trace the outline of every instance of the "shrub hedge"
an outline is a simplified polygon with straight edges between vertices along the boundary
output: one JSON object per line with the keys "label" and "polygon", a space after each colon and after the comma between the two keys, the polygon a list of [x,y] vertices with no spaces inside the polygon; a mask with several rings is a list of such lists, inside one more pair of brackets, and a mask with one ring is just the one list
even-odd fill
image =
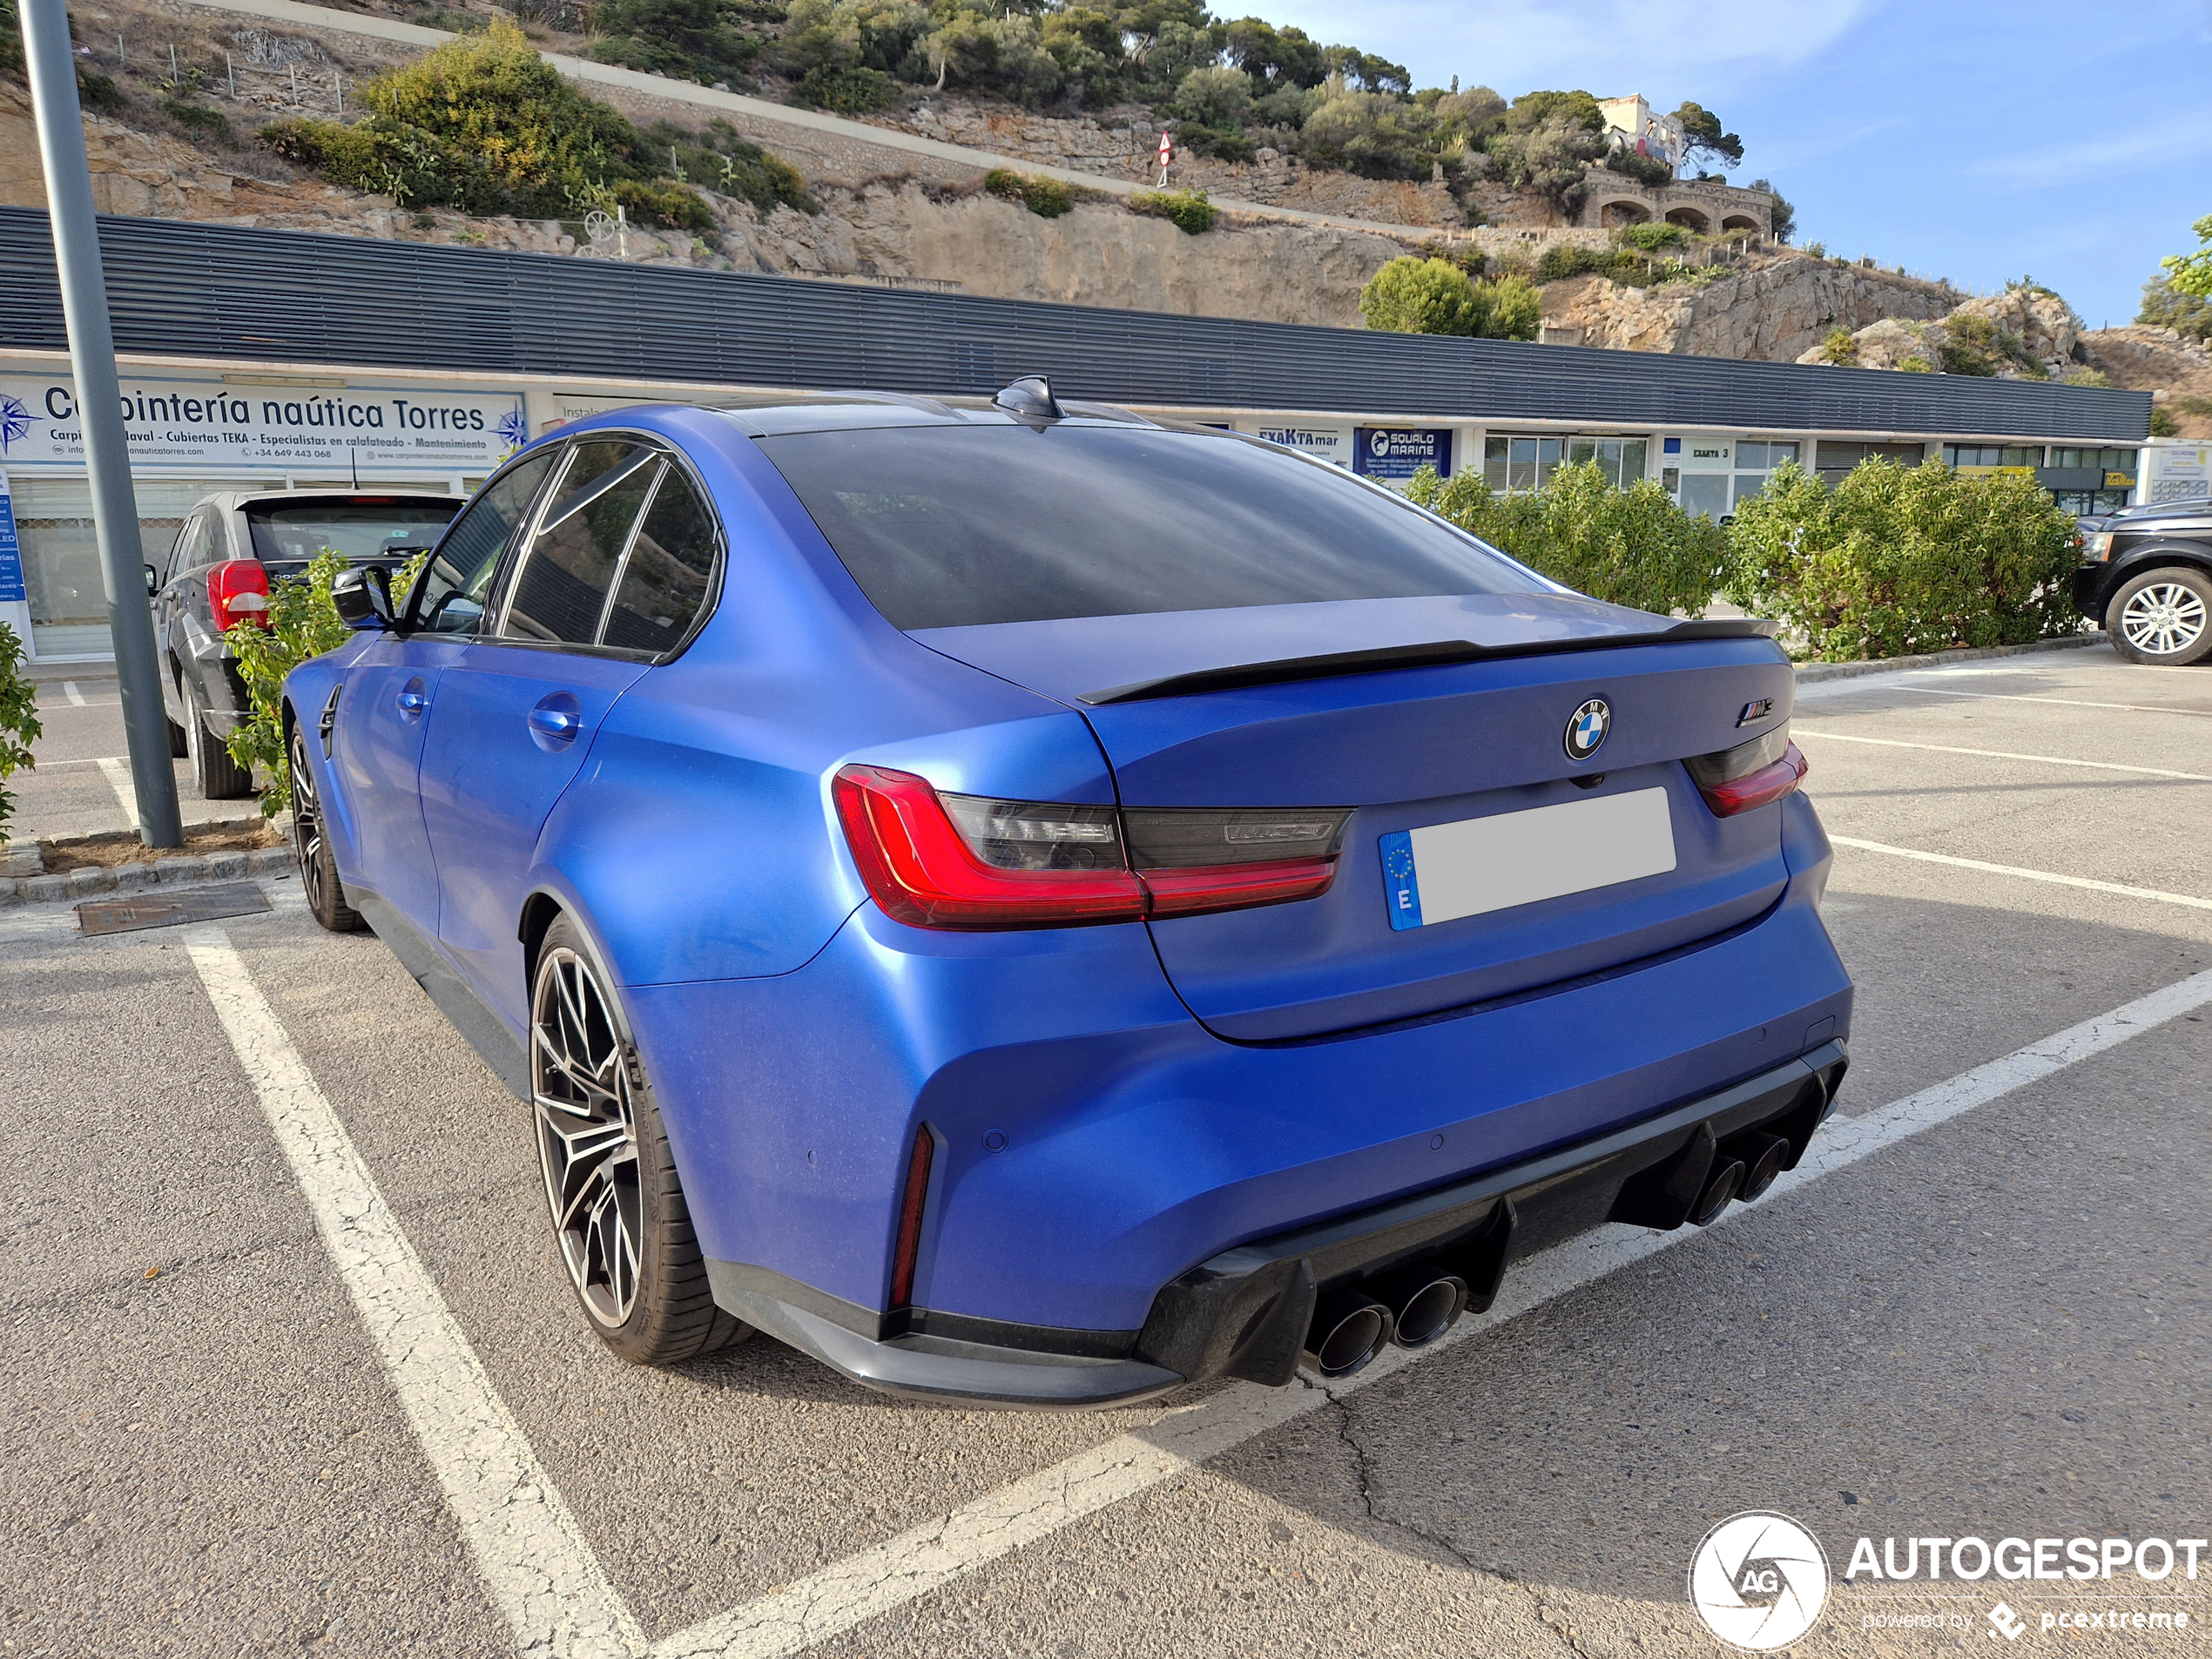
{"label": "shrub hedge", "polygon": [[1425,467],[1407,489],[1409,497],[1555,581],[1604,601],[1662,614],[1702,615],[1726,577],[1728,550],[1726,534],[1709,518],[1685,513],[1656,481],[1642,480],[1624,489],[1611,484],[1597,464],[1588,462],[1558,468],[1544,489],[1494,496],[1481,473],[1469,468],[1444,481]]}
{"label": "shrub hedge", "polygon": [[2067,590],[2076,556],[2074,522],[2030,476],[1965,474],[1932,463],[1909,469],[1871,458],[1831,488],[1792,465],[1777,471],[1761,495],[1738,506],[1730,533],[1731,556],[1726,597],[1749,610],[1778,618],[1817,660],[1844,660],[2018,644],[2071,633],[2080,626]]}

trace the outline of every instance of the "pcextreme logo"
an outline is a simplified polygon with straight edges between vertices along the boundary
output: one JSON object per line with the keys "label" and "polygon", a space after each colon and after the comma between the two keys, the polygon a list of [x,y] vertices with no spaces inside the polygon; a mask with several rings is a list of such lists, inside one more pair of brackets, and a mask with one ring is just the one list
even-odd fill
{"label": "pcextreme logo", "polygon": [[1689,1584],[1690,1601],[1709,1629],[1723,1642],[1743,1650],[1761,1652],[1785,1647],[1801,1638],[1818,1620],[1829,1598],[1830,1572],[1824,1554],[1813,1534],[1791,1517],[1767,1512],[1747,1512],[1725,1519],[1707,1534],[1692,1558]]}

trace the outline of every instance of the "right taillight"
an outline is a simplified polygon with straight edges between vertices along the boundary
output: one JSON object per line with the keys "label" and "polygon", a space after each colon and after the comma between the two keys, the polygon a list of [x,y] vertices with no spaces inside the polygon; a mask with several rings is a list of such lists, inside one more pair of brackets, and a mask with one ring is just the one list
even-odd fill
{"label": "right taillight", "polygon": [[1686,765],[1710,808],[1718,816],[1732,816],[1780,799],[1796,788],[1809,769],[1804,755],[1790,739],[1786,723],[1761,737],[1723,751],[1689,759]]}
{"label": "right taillight", "polygon": [[256,560],[229,560],[216,564],[208,570],[206,578],[211,608],[219,632],[241,621],[251,620],[265,628],[268,627],[268,577],[263,566]]}
{"label": "right taillight", "polygon": [[1318,896],[1333,882],[1337,840],[1350,813],[1336,809],[1120,810],[1111,806],[1030,802],[941,793],[921,777],[881,767],[853,765],[838,772],[832,792],[862,880],[887,915],[917,927],[969,930],[1078,926],[1264,906]]}

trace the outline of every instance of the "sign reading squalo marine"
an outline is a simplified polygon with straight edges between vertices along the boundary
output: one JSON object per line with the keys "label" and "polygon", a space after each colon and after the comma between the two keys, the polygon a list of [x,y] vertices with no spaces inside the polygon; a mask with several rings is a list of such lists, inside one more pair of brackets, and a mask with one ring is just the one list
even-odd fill
{"label": "sign reading squalo marine", "polygon": [[[282,471],[303,469],[350,472],[448,474],[488,471],[528,437],[520,395],[449,393],[428,387],[324,387],[235,384],[219,380],[132,379],[120,385],[131,458],[137,466]],[[0,377],[0,462],[17,466],[84,462],[84,435],[73,385],[68,378]]]}

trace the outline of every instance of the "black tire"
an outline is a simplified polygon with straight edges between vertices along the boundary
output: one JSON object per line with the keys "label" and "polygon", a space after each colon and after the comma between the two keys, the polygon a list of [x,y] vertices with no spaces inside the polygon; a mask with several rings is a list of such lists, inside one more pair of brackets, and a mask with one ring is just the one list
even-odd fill
{"label": "black tire", "polygon": [[2174,565],[2154,568],[2128,580],[2113,596],[2106,610],[2106,625],[2114,647],[2126,660],[2147,665],[2190,665],[2212,656],[2212,578],[2192,566]]}
{"label": "black tire", "polygon": [[319,795],[308,754],[308,741],[305,729],[295,725],[290,738],[290,771],[292,779],[293,849],[311,914],[324,929],[339,933],[359,931],[364,925],[364,918],[347,902],[343,885],[327,842]]}
{"label": "black tire", "polygon": [[532,977],[530,1053],[534,1123],[557,1255],[591,1326],[617,1355],[634,1364],[664,1366],[698,1358],[751,1334],[752,1328],[716,1306],[666,1136],[622,1013],[580,931],[563,916],[554,921],[541,946]]}
{"label": "black tire", "polygon": [[223,742],[214,737],[208,729],[204,703],[194,677],[188,672],[184,678],[186,754],[195,782],[204,799],[215,800],[240,799],[254,792],[251,771],[235,762]]}

